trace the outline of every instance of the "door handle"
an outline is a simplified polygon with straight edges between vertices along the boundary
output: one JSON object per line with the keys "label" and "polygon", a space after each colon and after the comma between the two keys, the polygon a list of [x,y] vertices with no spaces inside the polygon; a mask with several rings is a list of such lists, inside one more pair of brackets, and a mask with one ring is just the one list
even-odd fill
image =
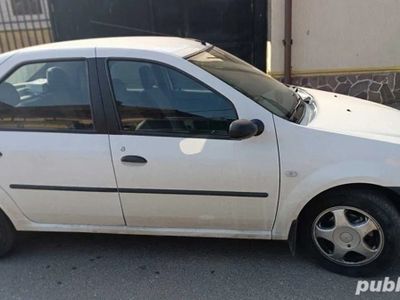
{"label": "door handle", "polygon": [[124,156],[121,158],[121,162],[134,163],[140,163],[144,164],[147,163],[147,160],[144,158],[140,156],[130,155],[126,156]]}

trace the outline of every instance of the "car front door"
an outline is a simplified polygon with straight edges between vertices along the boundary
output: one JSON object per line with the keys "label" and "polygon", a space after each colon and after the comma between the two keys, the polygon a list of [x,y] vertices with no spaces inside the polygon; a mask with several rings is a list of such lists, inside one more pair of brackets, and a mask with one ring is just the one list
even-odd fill
{"label": "car front door", "polygon": [[[222,230],[262,232],[267,236],[272,227],[277,205],[279,182],[279,171],[277,145],[272,115],[239,93],[222,83],[216,84],[217,79],[195,67],[190,76],[190,63],[182,60],[182,69],[177,68],[179,61],[168,64],[146,60],[112,59],[98,58],[98,65],[103,82],[103,91],[103,99],[114,104],[116,119],[108,121],[115,126],[110,138],[113,161],[124,214],[128,226],[151,228]],[[239,118],[259,118],[264,122],[266,129],[262,135],[246,140],[233,140],[228,136],[229,123]],[[195,79],[197,71],[206,80],[202,81]]]}
{"label": "car front door", "polygon": [[95,66],[94,60],[81,59],[77,60],[66,59],[23,63],[5,76],[0,85],[0,170],[0,182],[2,187],[16,203],[27,218],[36,223],[57,224],[125,225],[119,199],[112,165],[107,132],[100,130],[101,124],[94,117],[94,113],[101,104],[96,93],[96,76],[89,76],[89,65]]}

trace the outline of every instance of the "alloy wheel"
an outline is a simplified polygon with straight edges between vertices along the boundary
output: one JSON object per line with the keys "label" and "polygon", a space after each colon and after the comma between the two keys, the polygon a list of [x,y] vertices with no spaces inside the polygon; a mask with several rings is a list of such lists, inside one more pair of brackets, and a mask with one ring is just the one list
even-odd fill
{"label": "alloy wheel", "polygon": [[377,258],[383,249],[384,241],[384,233],[379,224],[374,218],[364,211],[353,207],[341,206],[327,209],[317,216],[312,227],[312,234],[313,240],[321,254],[335,263],[347,266],[358,266],[368,264]]}

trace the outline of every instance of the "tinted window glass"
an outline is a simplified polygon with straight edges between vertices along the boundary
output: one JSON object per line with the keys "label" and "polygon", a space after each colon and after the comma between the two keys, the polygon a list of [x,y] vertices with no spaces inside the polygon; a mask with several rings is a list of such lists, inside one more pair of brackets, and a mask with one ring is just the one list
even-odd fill
{"label": "tinted window glass", "polygon": [[121,120],[123,130],[135,133],[184,135],[197,136],[227,136],[230,123],[237,118],[236,112],[231,102],[188,76],[171,68],[152,63],[127,61],[112,61],[109,65],[114,94]]}
{"label": "tinted window glass", "polygon": [[233,87],[234,88],[278,116],[289,120],[294,108],[298,102],[298,96],[293,89],[289,88],[275,79],[236,57],[218,48],[214,47],[189,58],[189,61],[202,68]]}
{"label": "tinted window glass", "polygon": [[173,89],[180,90],[184,90],[188,91],[192,90],[197,91],[206,91],[207,89],[203,86],[197,82],[193,80],[178,72],[169,69],[168,73],[171,84],[173,88]]}
{"label": "tinted window glass", "polygon": [[91,113],[89,92],[88,75],[86,62],[82,61],[73,61],[69,62],[58,62],[38,63],[25,65],[19,68],[4,81],[0,85],[0,128],[16,129],[63,130],[89,130],[93,129],[93,125]]}

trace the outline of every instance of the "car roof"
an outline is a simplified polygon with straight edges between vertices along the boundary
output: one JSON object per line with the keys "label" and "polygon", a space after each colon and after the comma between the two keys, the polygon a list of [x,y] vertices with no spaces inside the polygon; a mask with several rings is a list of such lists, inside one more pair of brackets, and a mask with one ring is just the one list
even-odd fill
{"label": "car roof", "polygon": [[144,50],[155,52],[168,54],[183,57],[199,52],[210,46],[211,45],[198,40],[175,37],[166,37],[144,36],[139,37],[122,37],[100,38],[76,40],[46,44],[24,48],[16,51],[19,52],[27,52],[37,50],[53,50],[62,49],[64,50],[80,48],[85,49],[98,49],[102,48],[113,49],[121,49]]}

